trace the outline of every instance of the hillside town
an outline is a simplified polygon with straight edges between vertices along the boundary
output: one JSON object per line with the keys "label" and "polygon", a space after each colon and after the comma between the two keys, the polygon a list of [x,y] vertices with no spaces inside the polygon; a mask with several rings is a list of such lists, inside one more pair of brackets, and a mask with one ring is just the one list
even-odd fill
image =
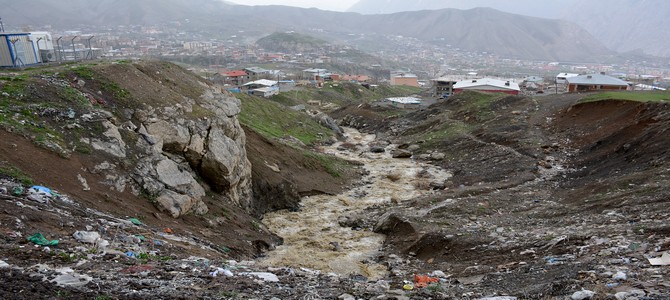
{"label": "hillside town", "polygon": [[57,31],[47,27],[36,31],[22,31],[9,27],[3,32],[0,47],[7,55],[2,55],[2,67],[26,67],[44,63],[48,64],[97,59],[116,60],[148,58],[165,59],[184,64],[197,73],[224,86],[231,92],[243,91],[268,98],[283,90],[288,91],[297,86],[322,86],[324,82],[346,81],[369,85],[404,85],[431,89],[431,97],[444,98],[465,89],[498,91],[527,94],[541,94],[590,91],[604,89],[647,90],[666,90],[670,85],[670,70],[659,63],[629,61],[623,64],[528,61],[501,57],[484,52],[468,52],[455,47],[439,48],[409,37],[386,37],[400,46],[394,51],[381,51],[371,54],[379,58],[379,63],[347,56],[357,51],[354,47],[343,44],[328,44],[300,53],[281,53],[268,51],[258,46],[242,32],[224,39],[211,39],[181,31],[179,24],[170,23],[163,26],[122,26],[118,28],[92,28]]}

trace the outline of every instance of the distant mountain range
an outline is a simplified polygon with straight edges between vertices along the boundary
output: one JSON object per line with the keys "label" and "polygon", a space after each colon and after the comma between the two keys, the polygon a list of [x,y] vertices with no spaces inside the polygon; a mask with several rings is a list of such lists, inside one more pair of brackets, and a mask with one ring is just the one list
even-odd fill
{"label": "distant mountain range", "polygon": [[574,22],[585,29],[610,49],[620,52],[637,51],[652,55],[670,57],[670,1],[664,0],[544,0],[509,0],[505,1],[495,0],[417,0],[413,1],[399,0],[361,0],[349,9],[349,11],[365,14],[387,14],[405,11],[434,10],[447,8],[468,9],[479,7],[493,8],[502,11],[529,16],[557,19],[562,19]]}
{"label": "distant mountain range", "polygon": [[431,11],[418,11],[376,15],[363,15],[356,13],[345,13],[280,6],[255,6],[233,5],[215,0],[99,0],[95,1],[81,0],[62,0],[58,1],[44,0],[0,0],[3,20],[7,26],[40,25],[52,25],[59,28],[72,28],[78,25],[149,25],[180,20],[181,28],[195,34],[218,36],[234,34],[252,38],[258,38],[273,32],[290,30],[328,38],[351,34],[386,35],[413,37],[439,45],[448,45],[474,51],[484,51],[508,57],[538,60],[565,61],[591,61],[610,55],[610,51],[583,29],[569,22],[522,16],[485,8],[467,10],[447,9]]}

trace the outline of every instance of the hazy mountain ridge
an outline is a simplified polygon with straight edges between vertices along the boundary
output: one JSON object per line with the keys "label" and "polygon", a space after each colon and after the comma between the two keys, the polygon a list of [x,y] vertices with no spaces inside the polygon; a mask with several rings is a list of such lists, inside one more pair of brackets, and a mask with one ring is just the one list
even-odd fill
{"label": "hazy mountain ridge", "polygon": [[5,12],[1,15],[6,25],[22,26],[33,25],[40,21],[39,25],[50,25],[59,26],[68,25],[148,25],[171,21],[193,18],[193,19],[211,16],[215,12],[222,11],[232,5],[216,0],[191,0],[187,1],[175,0],[98,0],[94,1],[84,0],[61,0],[57,1],[39,0],[27,0],[23,1],[7,0],[0,0],[0,4]]}
{"label": "hazy mountain ridge", "polygon": [[347,11],[365,14],[387,14],[405,11],[433,10],[449,8],[464,9],[469,9],[477,7],[487,7],[511,13],[545,18],[562,19],[574,22],[585,29],[610,49],[622,52],[641,50],[650,55],[665,56],[670,56],[670,26],[670,1],[660,0],[592,0],[588,1],[568,0],[545,0],[541,1],[527,0],[511,0],[507,1],[485,0],[460,1],[456,0],[420,0],[411,2],[400,0],[360,0]]}
{"label": "hazy mountain ridge", "polygon": [[191,20],[189,27],[192,31],[222,35],[226,32],[233,33],[244,31],[246,37],[260,37],[276,31],[289,30],[305,33],[321,32],[325,35],[368,34],[372,33],[413,37],[428,41],[444,40],[444,45],[449,44],[459,48],[474,51],[484,51],[508,57],[539,60],[579,61],[592,60],[609,54],[608,50],[582,29],[568,22],[515,15],[490,9],[420,11],[380,15],[363,15],[356,13],[345,13],[280,6],[253,6],[231,5],[215,0],[198,0],[187,4],[177,0],[148,0],[137,2],[130,0],[103,0],[95,2],[80,0],[72,0],[56,5],[46,0],[32,0],[15,3],[10,0],[0,0],[0,4],[9,3],[12,10],[29,11],[40,19],[5,18],[7,24],[39,20],[42,24],[66,25],[88,24],[93,25],[149,25],[187,19]]}

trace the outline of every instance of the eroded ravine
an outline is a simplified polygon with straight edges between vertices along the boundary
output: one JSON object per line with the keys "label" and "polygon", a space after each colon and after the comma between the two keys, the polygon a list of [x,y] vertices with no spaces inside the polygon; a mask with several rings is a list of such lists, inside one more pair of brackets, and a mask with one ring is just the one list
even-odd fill
{"label": "eroded ravine", "polygon": [[[429,182],[449,179],[450,174],[434,166],[420,163],[411,159],[402,159],[392,158],[388,151],[394,146],[388,146],[385,153],[370,153],[369,144],[374,141],[375,136],[361,133],[353,129],[345,128],[347,141],[336,143],[323,149],[325,153],[333,154],[346,159],[361,162],[369,173],[362,180],[362,184],[339,195],[321,195],[302,198],[300,210],[296,212],[280,211],[265,215],[263,222],[270,230],[284,239],[284,244],[269,252],[266,257],[261,259],[261,263],[270,266],[280,266],[301,267],[343,275],[358,274],[374,279],[384,277],[387,272],[386,267],[373,261],[383,245],[384,236],[367,230],[356,230],[338,225],[338,219],[356,214],[373,205],[405,201],[432,191],[425,188]],[[358,147],[339,147],[344,143],[353,144]]]}

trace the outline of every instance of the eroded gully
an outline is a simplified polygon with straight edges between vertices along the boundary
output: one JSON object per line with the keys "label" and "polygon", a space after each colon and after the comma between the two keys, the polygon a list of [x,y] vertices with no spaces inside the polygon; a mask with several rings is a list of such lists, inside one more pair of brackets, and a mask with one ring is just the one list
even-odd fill
{"label": "eroded gully", "polygon": [[[447,179],[452,175],[439,168],[410,159],[393,159],[389,153],[393,145],[387,147],[385,153],[371,153],[368,145],[376,139],[374,135],[364,134],[350,128],[345,128],[346,140],[324,148],[323,152],[347,159],[361,162],[369,173],[362,180],[362,184],[339,195],[323,195],[304,197],[301,202],[301,210],[294,212],[284,210],[265,215],[263,222],[270,230],[284,239],[284,244],[269,252],[259,262],[264,265],[277,267],[282,266],[304,268],[342,275],[358,274],[373,279],[384,278],[387,274],[387,267],[374,262],[374,256],[379,255],[385,236],[368,230],[356,230],[338,225],[338,219],[358,214],[370,206],[405,201],[432,191],[425,189],[427,182]],[[357,148],[340,147],[343,143],[356,144]],[[340,150],[344,148],[351,150]]]}

